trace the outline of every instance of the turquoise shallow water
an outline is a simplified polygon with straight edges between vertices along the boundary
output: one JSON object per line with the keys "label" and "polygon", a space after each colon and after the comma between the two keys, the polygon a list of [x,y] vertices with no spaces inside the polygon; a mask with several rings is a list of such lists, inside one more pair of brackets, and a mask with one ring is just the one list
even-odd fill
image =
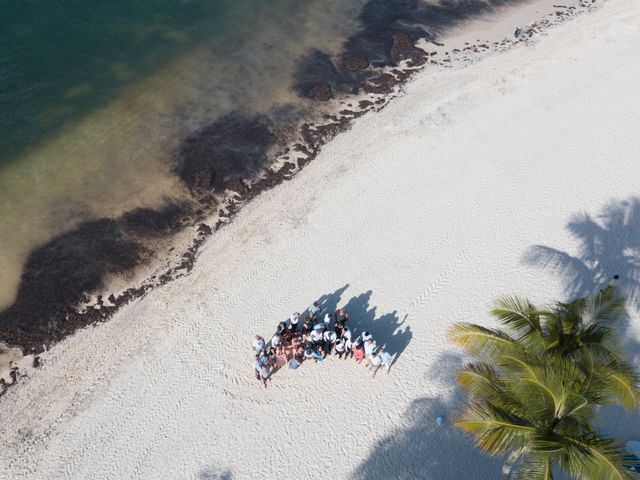
{"label": "turquoise shallow water", "polygon": [[23,150],[51,135],[60,132],[91,110],[112,98],[125,88],[208,37],[224,34],[229,19],[256,4],[252,1],[198,0],[114,0],[107,2],[83,0],[29,0],[17,2],[2,0],[0,8],[0,118],[0,164],[16,158]]}

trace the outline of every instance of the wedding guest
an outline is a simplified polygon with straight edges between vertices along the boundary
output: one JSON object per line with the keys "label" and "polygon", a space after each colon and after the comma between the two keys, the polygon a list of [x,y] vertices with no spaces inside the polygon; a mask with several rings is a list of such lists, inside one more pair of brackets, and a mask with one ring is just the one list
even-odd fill
{"label": "wedding guest", "polygon": [[309,333],[313,328],[314,324],[314,319],[309,315],[305,317],[304,321],[303,330],[305,333]]}
{"label": "wedding guest", "polygon": [[297,312],[293,312],[290,317],[290,321],[289,325],[292,327],[293,331],[297,331],[299,322],[300,315],[301,314]]}
{"label": "wedding guest", "polygon": [[323,335],[324,341],[324,347],[327,354],[328,355],[330,355],[333,348],[333,346],[337,339],[337,335],[335,331],[331,330],[326,330]]}
{"label": "wedding guest", "polygon": [[335,352],[339,359],[343,358],[342,357],[346,352],[345,345],[345,341],[341,339],[337,339],[335,343]]}
{"label": "wedding guest", "polygon": [[336,323],[338,324],[345,325],[349,318],[348,314],[344,308],[340,308],[342,309],[337,310],[335,314]]}
{"label": "wedding guest", "polygon": [[321,309],[318,303],[316,302],[314,302],[308,309],[309,313],[313,320],[315,320],[319,312],[320,314],[321,310]]}
{"label": "wedding guest", "polygon": [[265,341],[263,337],[256,335],[255,339],[252,344],[252,347],[255,352],[260,353],[263,349],[265,345]]}
{"label": "wedding guest", "polygon": [[346,340],[351,340],[352,336],[352,333],[348,326],[344,326],[342,333],[342,338]]}
{"label": "wedding guest", "polygon": [[345,347],[345,359],[350,358],[353,356],[353,350],[355,346],[355,343],[350,339],[344,341]]}

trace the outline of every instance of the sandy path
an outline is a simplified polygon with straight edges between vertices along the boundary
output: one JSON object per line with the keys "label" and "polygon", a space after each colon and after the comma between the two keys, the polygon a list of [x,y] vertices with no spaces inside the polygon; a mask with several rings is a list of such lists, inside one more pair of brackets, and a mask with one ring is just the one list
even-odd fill
{"label": "sandy path", "polygon": [[[548,245],[577,256],[579,245],[564,227],[574,214],[585,211],[597,217],[610,201],[632,201],[638,191],[640,103],[636,82],[640,75],[640,3],[626,0],[611,0],[602,9],[564,24],[534,45],[491,57],[463,69],[422,73],[385,111],[362,118],[351,131],[335,139],[296,179],[262,195],[205,247],[192,274],[150,293],[147,297],[122,310],[107,324],[81,331],[43,356],[44,366],[0,400],[0,478],[66,479],[163,478],[311,478],[329,475],[335,478],[497,478],[499,463],[474,451],[465,437],[449,427],[436,427],[435,416],[453,414],[457,400],[452,373],[462,360],[444,339],[446,327],[456,320],[485,321],[492,298],[505,291],[526,294],[539,302],[563,296],[565,284],[559,274],[523,263],[523,254],[534,244]],[[353,329],[368,329],[400,355],[389,376],[384,372],[375,378],[355,363],[335,360],[276,373],[266,391],[253,379],[249,346],[253,333],[270,334],[279,320],[319,299],[329,308],[347,304]],[[611,225],[612,237],[627,235],[635,226]],[[619,248],[634,257],[633,243],[619,242],[604,251]],[[634,423],[609,426],[616,432],[632,434]],[[640,337],[636,326],[626,329],[629,341]],[[627,288],[640,291],[640,285],[628,279]]]}

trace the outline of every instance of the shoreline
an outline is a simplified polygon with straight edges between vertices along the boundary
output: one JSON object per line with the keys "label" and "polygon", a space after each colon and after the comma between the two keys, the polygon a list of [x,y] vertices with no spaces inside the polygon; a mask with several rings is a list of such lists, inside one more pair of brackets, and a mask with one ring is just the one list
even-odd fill
{"label": "shoreline", "polygon": [[[57,326],[52,331],[49,319],[47,330],[31,340],[22,333],[0,328],[0,349],[20,348],[27,359],[19,362],[13,349],[9,357],[13,363],[3,362],[0,352],[0,376],[6,386],[14,382],[10,375],[18,363],[23,370],[27,364],[38,365],[38,355],[81,328],[108,320],[122,307],[146,295],[149,291],[189,274],[193,268],[198,252],[210,236],[229,223],[242,208],[264,192],[294,177],[319,154],[321,148],[340,134],[351,129],[355,120],[368,113],[380,111],[403,92],[403,87],[417,74],[433,68],[463,68],[494,54],[503,52],[531,41],[544,32],[596,6],[595,0],[577,0],[573,6],[556,6],[545,0],[538,0],[524,6],[520,5],[485,14],[487,24],[506,25],[491,33],[496,38],[472,40],[476,31],[469,26],[483,21],[471,19],[442,40],[446,42],[420,40],[415,45],[405,36],[395,37],[391,53],[398,65],[374,69],[365,75],[366,81],[362,86],[363,92],[356,95],[342,93],[320,102],[315,120],[299,122],[285,147],[279,148],[253,178],[231,177],[218,186],[213,194],[195,192],[200,197],[184,211],[177,205],[167,204],[166,211],[131,211],[135,222],[142,222],[140,238],[146,243],[156,234],[144,231],[146,225],[163,230],[162,235],[170,235],[149,252],[157,259],[145,265],[137,260],[132,269],[125,267],[128,276],[106,279],[106,285],[89,295],[82,293],[83,300],[80,304],[64,303],[57,308],[62,313],[52,320]],[[549,10],[526,26],[521,38],[498,38],[523,20],[533,9]],[[170,255],[176,248],[181,254]],[[187,231],[194,231],[190,239]]]}
{"label": "shoreline", "polygon": [[[526,45],[455,70],[440,68],[417,75],[383,111],[362,117],[350,131],[336,137],[291,181],[265,192],[201,247],[191,274],[174,281],[119,310],[109,322],[77,331],[40,356],[42,365],[0,399],[0,433],[4,441],[0,470],[10,478],[250,478],[254,476],[311,478],[329,467],[336,478],[379,480],[390,478],[495,478],[502,463],[477,451],[468,437],[436,417],[453,418],[461,400],[454,374],[467,359],[444,339],[449,325],[458,320],[487,324],[493,298],[504,293],[524,294],[539,305],[576,295],[574,288],[595,289],[615,268],[631,298],[628,320],[621,327],[634,363],[640,362],[639,284],[634,276],[640,211],[636,178],[640,175],[635,153],[640,147],[636,85],[640,63],[635,51],[640,32],[640,5],[623,0],[610,0],[592,14],[582,15]],[[367,330],[400,356],[389,374],[373,377],[355,363],[328,359],[322,365],[280,370],[264,389],[252,376],[251,341],[255,334],[269,335],[278,321],[316,300],[347,309],[355,331]],[[602,411],[604,432],[620,437],[637,434],[640,418]],[[559,268],[529,253],[554,252],[566,261]],[[336,448],[317,448],[324,427]],[[589,244],[604,245],[594,260]]]}

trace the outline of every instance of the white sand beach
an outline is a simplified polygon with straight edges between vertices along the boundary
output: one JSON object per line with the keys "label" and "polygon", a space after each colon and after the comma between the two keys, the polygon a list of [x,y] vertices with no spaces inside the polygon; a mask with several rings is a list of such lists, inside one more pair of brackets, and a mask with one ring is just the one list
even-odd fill
{"label": "white sand beach", "polygon": [[[476,451],[468,437],[448,424],[437,425],[436,416],[453,417],[462,398],[453,375],[465,360],[446,340],[446,330],[454,321],[490,322],[488,311],[497,295],[514,292],[543,303],[593,290],[618,272],[631,296],[631,315],[622,332],[636,363],[640,360],[640,273],[637,268],[640,251],[640,93],[640,1],[611,0],[525,43],[462,68],[430,68],[417,75],[387,108],[361,117],[349,132],[339,135],[295,178],[263,194],[206,243],[191,274],[159,288],[119,311],[111,321],[78,332],[42,355],[42,367],[32,371],[0,399],[0,479],[307,479],[327,476],[338,479],[499,479],[501,462]],[[334,359],[276,372],[265,390],[253,375],[251,343],[254,334],[271,335],[278,322],[318,300],[328,309],[346,305],[356,334],[367,329],[398,358],[388,374],[382,370],[374,377],[361,364]],[[639,435],[640,420],[611,412],[602,420],[606,431],[625,437]]]}

